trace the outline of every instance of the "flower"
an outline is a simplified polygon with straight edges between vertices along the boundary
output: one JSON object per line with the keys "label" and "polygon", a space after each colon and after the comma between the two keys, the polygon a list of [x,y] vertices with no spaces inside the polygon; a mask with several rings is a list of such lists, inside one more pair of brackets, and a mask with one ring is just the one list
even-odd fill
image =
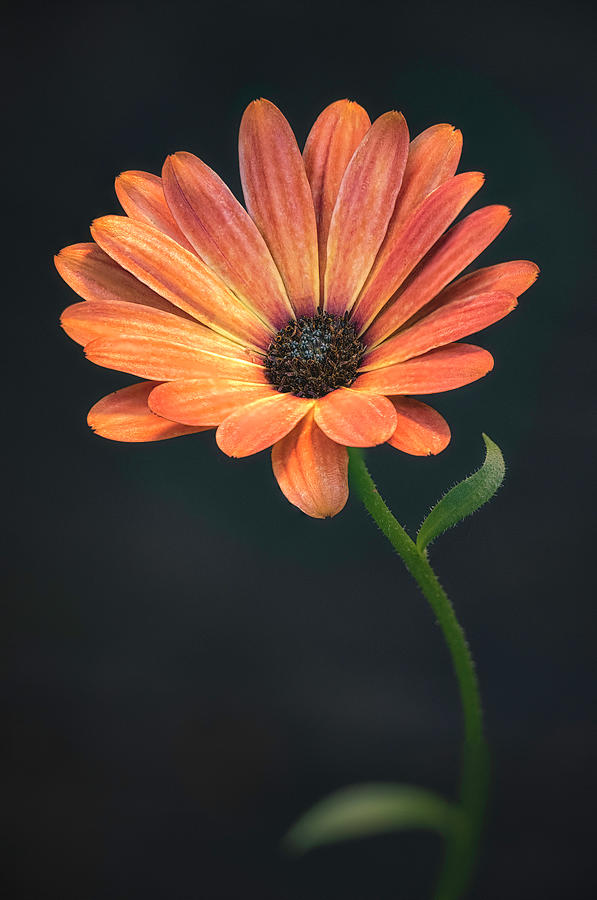
{"label": "flower", "polygon": [[59,274],[84,299],[64,311],[61,324],[94,363],[146,379],[102,398],[90,411],[87,422],[100,435],[118,441],[154,441],[215,428],[218,447],[231,457],[244,457],[271,447],[274,475],[287,499],[313,518],[336,515],[348,500],[347,447],[368,447],[386,442],[405,453],[424,455],[440,453],[451,439],[448,424],[439,413],[413,396],[450,390],[477,380],[492,370],[493,358],[485,349],[458,341],[496,322],[511,311],[539,272],[533,262],[519,261],[493,265],[456,278],[498,236],[511,214],[505,206],[489,205],[452,224],[484,182],[480,172],[456,173],[462,146],[461,133],[445,123],[428,128],[411,142],[403,115],[392,110],[371,122],[363,107],[344,99],[322,111],[310,132],[302,156],[288,121],[272,102],[257,99],[247,107],[240,126],[239,151],[245,210],[214,171],[192,154],[183,151],[166,158],[161,178],[141,171],[124,172],[116,179],[116,193],[126,215],[100,217],[90,227],[94,242],[67,247],[55,258]]}

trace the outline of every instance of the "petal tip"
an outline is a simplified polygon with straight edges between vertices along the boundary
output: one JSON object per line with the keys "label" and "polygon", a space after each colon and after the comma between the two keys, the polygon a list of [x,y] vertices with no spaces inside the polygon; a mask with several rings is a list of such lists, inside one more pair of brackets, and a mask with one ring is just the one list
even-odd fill
{"label": "petal tip", "polygon": [[273,107],[274,109],[278,109],[273,102],[264,97],[260,96],[252,100],[247,106],[245,110],[245,114],[250,111],[257,110],[262,107]]}
{"label": "petal tip", "polygon": [[496,217],[501,221],[503,220],[505,224],[507,223],[512,216],[512,212],[511,208],[506,205],[502,204],[497,204],[485,208],[488,212]]}
{"label": "petal tip", "polygon": [[102,217],[97,217],[92,220],[89,226],[89,229],[92,236],[106,224],[109,224],[105,221],[111,217],[107,216],[100,216]]}
{"label": "petal tip", "polygon": [[119,185],[127,184],[131,183],[134,179],[135,174],[134,170],[126,170],[121,172],[115,177],[115,182],[117,189]]}
{"label": "petal tip", "polygon": [[406,126],[406,120],[404,115],[402,112],[395,109],[392,109],[383,114],[379,117],[378,121],[384,121],[390,123],[395,126],[400,127]]}
{"label": "petal tip", "polygon": [[[532,284],[536,281],[538,277],[541,273],[540,267],[534,262],[530,260],[519,260],[518,265],[525,267],[529,279],[528,283],[528,287],[532,286]],[[514,261],[511,265],[515,265]]]}

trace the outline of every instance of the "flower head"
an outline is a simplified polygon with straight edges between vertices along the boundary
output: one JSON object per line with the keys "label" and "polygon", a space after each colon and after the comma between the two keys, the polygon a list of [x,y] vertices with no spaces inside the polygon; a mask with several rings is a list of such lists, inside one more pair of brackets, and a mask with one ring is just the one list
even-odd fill
{"label": "flower head", "polygon": [[262,99],[249,104],[241,122],[239,148],[241,174],[246,210],[209,166],[185,151],[166,158],[161,178],[144,172],[125,172],[116,179],[116,192],[126,215],[101,217],[90,227],[94,242],[66,247],[55,259],[60,276],[85,300],[64,310],[61,324],[94,363],[146,379],[102,398],[90,411],[87,421],[99,435],[118,441],[153,441],[216,428],[216,442],[227,455],[241,458],[271,447],[274,474],[286,498],[309,515],[320,518],[338,513],[347,500],[347,446],[366,447],[384,443],[416,456],[439,453],[450,442],[450,428],[439,413],[413,396],[451,390],[480,378],[492,369],[493,359],[485,349],[459,341],[497,321],[515,308],[517,297],[533,283],[539,269],[529,261],[502,263],[457,277],[498,235],[511,215],[505,206],[487,206],[452,224],[484,181],[478,172],[456,174],[462,143],[460,132],[448,125],[433,125],[411,142],[403,115],[392,110],[371,123],[363,107],[346,100],[333,103],[318,116],[301,153],[288,122],[274,104]]}

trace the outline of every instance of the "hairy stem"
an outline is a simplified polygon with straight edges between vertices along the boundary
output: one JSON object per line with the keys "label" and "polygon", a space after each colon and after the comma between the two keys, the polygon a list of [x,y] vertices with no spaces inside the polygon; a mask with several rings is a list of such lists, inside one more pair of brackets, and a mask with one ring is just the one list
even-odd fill
{"label": "hairy stem", "polygon": [[455,900],[464,896],[470,884],[476,859],[487,794],[487,750],[483,734],[483,720],[479,686],[471,653],[464,632],[457,619],[452,605],[429,563],[426,553],[420,550],[391,512],[380,495],[366,467],[362,451],[350,448],[350,479],[368,512],[400,556],[430,605],[440,626],[449,651],[459,687],[464,721],[464,742],[461,773],[460,804],[465,816],[465,827],[448,839],[443,866],[436,887],[435,900]]}

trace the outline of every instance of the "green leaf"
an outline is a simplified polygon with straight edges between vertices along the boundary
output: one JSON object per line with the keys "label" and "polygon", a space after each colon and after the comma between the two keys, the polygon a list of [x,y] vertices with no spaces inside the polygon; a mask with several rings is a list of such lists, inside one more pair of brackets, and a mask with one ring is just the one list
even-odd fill
{"label": "green leaf", "polygon": [[284,847],[290,852],[300,854],[322,844],[407,829],[430,829],[445,834],[461,826],[463,819],[462,810],[430,791],[413,786],[398,784],[365,784],[353,786],[340,790],[314,806],[294,824],[284,839]]}
{"label": "green leaf", "polygon": [[479,470],[455,486],[436,504],[420,527],[416,542],[418,549],[423,550],[440,535],[476,511],[492,498],[502,483],[505,473],[505,464],[500,448],[484,433],[483,438],[487,449],[485,461]]}

